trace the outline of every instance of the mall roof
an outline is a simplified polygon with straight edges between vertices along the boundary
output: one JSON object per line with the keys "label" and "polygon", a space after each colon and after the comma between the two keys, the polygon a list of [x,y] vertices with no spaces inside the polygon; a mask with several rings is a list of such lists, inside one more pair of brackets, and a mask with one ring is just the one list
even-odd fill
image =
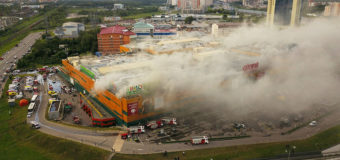
{"label": "mall roof", "polygon": [[155,27],[151,24],[142,22],[138,22],[134,24],[134,28],[153,28]]}

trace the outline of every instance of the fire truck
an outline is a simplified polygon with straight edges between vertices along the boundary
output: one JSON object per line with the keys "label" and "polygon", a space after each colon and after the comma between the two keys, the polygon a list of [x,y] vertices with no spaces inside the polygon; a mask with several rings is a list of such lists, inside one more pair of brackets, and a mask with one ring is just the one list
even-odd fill
{"label": "fire truck", "polygon": [[132,126],[128,128],[128,132],[132,134],[145,133],[145,127],[143,126]]}
{"label": "fire truck", "polygon": [[39,85],[39,81],[38,80],[34,80],[33,83],[35,85]]}
{"label": "fire truck", "polygon": [[161,119],[164,124],[169,125],[177,125],[176,118],[163,118]]}
{"label": "fire truck", "polygon": [[198,136],[196,137],[192,137],[191,142],[193,145],[200,144],[208,144],[209,142],[208,137],[206,136]]}
{"label": "fire truck", "polygon": [[39,91],[38,87],[34,86],[33,89],[34,92],[39,92]]}
{"label": "fire truck", "polygon": [[131,134],[127,133],[122,133],[121,135],[121,139],[124,139],[131,138]]}
{"label": "fire truck", "polygon": [[147,123],[147,127],[151,129],[154,129],[162,127],[164,125],[162,121],[163,120],[160,120],[156,121],[151,121]]}

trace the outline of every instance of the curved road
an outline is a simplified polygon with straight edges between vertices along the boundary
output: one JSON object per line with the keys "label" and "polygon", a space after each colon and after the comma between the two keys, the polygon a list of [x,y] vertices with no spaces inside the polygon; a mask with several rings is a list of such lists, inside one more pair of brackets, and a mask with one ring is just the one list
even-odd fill
{"label": "curved road", "polygon": [[41,103],[40,108],[38,111],[38,115],[36,118],[42,125],[41,131],[50,134],[60,137],[82,142],[81,139],[85,143],[99,147],[108,150],[114,149],[116,151],[121,153],[132,154],[143,154],[164,152],[165,150],[169,152],[175,151],[192,150],[197,149],[239,145],[252,144],[275,142],[297,140],[304,139],[312,136],[318,133],[336,125],[340,124],[340,111],[338,110],[327,116],[318,121],[318,125],[313,127],[307,126],[300,129],[290,134],[284,135],[279,134],[274,134],[268,137],[257,136],[241,139],[230,140],[220,141],[211,141],[209,145],[197,145],[193,146],[182,143],[164,144],[158,144],[146,142],[138,143],[126,141],[121,140],[119,136],[115,135],[113,131],[105,132],[100,132],[72,127],[54,123],[46,120],[45,118],[45,114],[47,106],[48,95],[47,94],[47,84],[44,84],[41,94]]}
{"label": "curved road", "polygon": [[42,132],[59,137],[68,139],[91,145],[105,149],[111,151],[115,140],[118,134],[118,131],[100,131],[87,129],[83,129],[60,124],[56,123],[46,120],[45,115],[46,111],[48,108],[48,101],[49,97],[47,93],[47,88],[48,88],[47,84],[42,81],[40,87],[40,102],[36,111],[35,115],[28,119],[28,121],[34,120],[40,123],[41,127],[39,130]]}
{"label": "curved road", "polygon": [[[59,124],[48,121],[45,119],[45,115],[48,103],[47,86],[43,81],[40,87],[41,92],[40,95],[40,103],[34,116],[28,119],[28,121],[33,120],[38,121],[41,125],[40,131],[51,135],[75,141],[95,146],[110,151],[113,149],[118,152],[130,154],[143,154],[163,152],[166,150],[167,152],[176,151],[191,150],[196,149],[229,146],[251,144],[274,142],[294,140],[307,138],[329,128],[340,124],[340,111],[335,112],[320,120],[319,121],[317,126],[313,127],[306,126],[288,135],[283,136],[279,134],[273,135],[269,137],[253,137],[241,139],[221,141],[213,141],[208,145],[198,145],[194,146],[181,143],[167,144],[157,144],[145,142],[139,143],[130,142],[121,140],[119,136],[117,136],[117,132],[109,131],[97,131],[77,128]],[[29,47],[41,36],[41,32],[37,33],[33,33],[26,37],[19,45],[19,47],[15,47],[2,57],[6,59],[0,62],[0,73],[4,73],[5,70],[10,63],[4,63],[7,61],[13,61],[15,54],[19,58],[28,51]]]}

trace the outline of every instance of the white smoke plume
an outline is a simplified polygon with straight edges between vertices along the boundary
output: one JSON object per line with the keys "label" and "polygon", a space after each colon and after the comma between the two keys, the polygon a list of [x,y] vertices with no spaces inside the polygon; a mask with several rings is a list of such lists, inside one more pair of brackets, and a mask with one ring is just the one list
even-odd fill
{"label": "white smoke plume", "polygon": [[[117,95],[123,96],[127,87],[139,84],[146,84],[157,96],[174,97],[178,94],[189,95],[198,95],[204,98],[210,104],[233,111],[248,113],[259,110],[284,111],[298,112],[316,104],[334,104],[340,102],[340,81],[339,77],[340,69],[340,18],[331,19],[316,19],[302,26],[293,28],[268,28],[261,25],[249,27],[245,26],[236,30],[226,37],[214,37],[197,33],[193,33],[187,36],[201,39],[205,43],[215,41],[221,44],[217,47],[213,47],[205,52],[217,52],[199,62],[191,53],[177,53],[169,55],[156,55],[148,60],[149,66],[130,74],[140,74],[135,79],[133,75],[123,83],[117,84],[118,91]],[[261,70],[265,71],[265,75],[256,81],[249,78],[242,70],[243,65],[258,62]],[[96,89],[102,89],[109,86],[121,74],[113,72],[96,81]],[[253,57],[231,52],[236,48],[248,48],[262,55],[258,57]],[[184,47],[180,44],[176,46],[172,45],[171,49]]]}

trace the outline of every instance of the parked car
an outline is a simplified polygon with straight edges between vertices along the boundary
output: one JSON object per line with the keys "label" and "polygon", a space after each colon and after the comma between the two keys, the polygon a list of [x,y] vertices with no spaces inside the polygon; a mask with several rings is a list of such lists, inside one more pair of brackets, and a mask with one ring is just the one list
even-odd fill
{"label": "parked car", "polygon": [[311,121],[309,124],[309,126],[316,126],[317,122],[315,121]]}
{"label": "parked car", "polygon": [[35,129],[39,129],[40,127],[39,123],[35,121],[30,121],[31,125],[31,127]]}

